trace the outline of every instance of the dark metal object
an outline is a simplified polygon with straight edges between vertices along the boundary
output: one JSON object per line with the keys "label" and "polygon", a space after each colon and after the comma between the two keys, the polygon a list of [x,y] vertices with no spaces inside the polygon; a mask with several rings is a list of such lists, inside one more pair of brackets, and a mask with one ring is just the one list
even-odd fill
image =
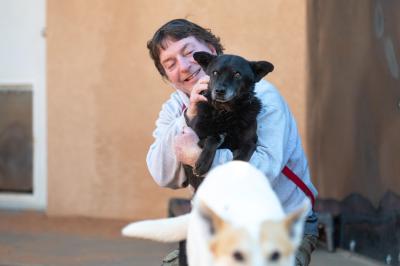
{"label": "dark metal object", "polygon": [[385,263],[390,259],[390,265],[399,266],[400,262],[394,258],[398,258],[400,251],[400,196],[395,194],[394,192],[388,191],[382,198],[376,209],[369,200],[358,194],[351,194],[342,201],[328,200],[317,200],[316,209],[319,213],[331,214],[333,218],[335,231],[334,236],[334,242],[336,246],[367,256]]}

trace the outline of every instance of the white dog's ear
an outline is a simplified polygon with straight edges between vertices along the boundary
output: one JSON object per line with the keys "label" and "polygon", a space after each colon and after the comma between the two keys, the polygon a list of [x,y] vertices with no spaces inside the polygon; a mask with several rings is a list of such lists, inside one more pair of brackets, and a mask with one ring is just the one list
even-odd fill
{"label": "white dog's ear", "polygon": [[228,225],[223,219],[210,208],[207,205],[207,204],[202,201],[200,201],[198,207],[201,218],[205,221],[209,228],[210,235],[214,235],[218,232],[219,232]]}
{"label": "white dog's ear", "polygon": [[202,67],[205,72],[207,68],[210,63],[216,56],[211,54],[210,53],[201,51],[202,52],[195,52],[193,55],[194,60]]}
{"label": "white dog's ear", "polygon": [[311,207],[310,201],[307,199],[305,199],[299,208],[293,212],[287,215],[285,219],[285,225],[288,232],[289,236],[295,244],[297,246],[299,246],[301,242],[303,237],[304,223],[309,212]]}

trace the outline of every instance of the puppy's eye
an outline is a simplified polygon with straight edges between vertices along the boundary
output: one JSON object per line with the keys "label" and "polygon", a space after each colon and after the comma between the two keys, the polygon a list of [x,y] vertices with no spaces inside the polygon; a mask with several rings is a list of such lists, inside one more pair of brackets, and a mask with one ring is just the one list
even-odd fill
{"label": "puppy's eye", "polygon": [[237,71],[234,75],[235,80],[236,79],[240,79],[241,78],[241,74],[238,72]]}
{"label": "puppy's eye", "polygon": [[214,71],[212,72],[213,76],[214,76],[218,75],[218,71]]}
{"label": "puppy's eye", "polygon": [[280,252],[276,251],[272,253],[269,258],[270,261],[277,261],[279,260],[281,256]]}
{"label": "puppy's eye", "polygon": [[232,255],[235,260],[239,262],[243,262],[245,259],[243,253],[239,251],[235,251]]}

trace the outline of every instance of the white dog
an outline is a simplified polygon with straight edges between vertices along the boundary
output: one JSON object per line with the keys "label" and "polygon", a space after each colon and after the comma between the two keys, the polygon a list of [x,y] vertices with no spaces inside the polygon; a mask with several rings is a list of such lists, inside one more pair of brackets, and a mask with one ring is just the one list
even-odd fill
{"label": "white dog", "polygon": [[138,222],[127,225],[122,231],[122,235],[166,242],[174,242],[187,239],[187,250],[188,262],[190,266],[232,266],[237,265],[250,266],[265,266],[269,265],[290,266],[294,265],[295,257],[295,252],[301,241],[303,232],[304,220],[310,208],[310,203],[306,199],[303,207],[291,214],[286,215],[276,195],[272,189],[266,177],[258,170],[248,163],[238,161],[234,161],[212,169],[200,186],[193,200],[192,213],[178,217]]}

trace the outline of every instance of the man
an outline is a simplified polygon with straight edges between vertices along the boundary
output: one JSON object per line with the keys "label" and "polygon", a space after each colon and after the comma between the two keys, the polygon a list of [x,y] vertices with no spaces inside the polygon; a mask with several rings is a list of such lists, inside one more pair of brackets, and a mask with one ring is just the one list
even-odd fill
{"label": "man", "polygon": [[[157,31],[147,45],[152,59],[159,72],[176,90],[164,104],[158,118],[153,135],[155,139],[149,150],[147,157],[148,168],[153,178],[160,186],[174,188],[187,187],[187,181],[182,164],[192,165],[193,167],[202,149],[197,145],[198,137],[187,125],[185,119],[191,120],[196,114],[196,102],[207,100],[200,93],[207,88],[209,78],[193,58],[193,52],[204,51],[214,54],[222,54],[223,50],[220,40],[209,31],[189,21],[182,19],[177,19],[168,22]],[[257,118],[257,132],[258,138],[257,147],[249,162],[257,167],[268,177],[286,212],[294,211],[303,201],[306,196],[313,200],[316,196],[317,192],[310,179],[308,164],[303,150],[295,121],[286,103],[274,86],[266,81],[262,80],[255,85],[256,96],[262,101],[262,109]],[[296,256],[296,265],[308,265],[310,261],[310,256],[315,247],[317,238],[317,216],[311,211],[305,225],[305,229],[303,241]],[[227,149],[218,149],[213,162],[213,167],[232,160],[233,156],[231,151]],[[176,251],[165,259],[163,265],[178,265]]]}

